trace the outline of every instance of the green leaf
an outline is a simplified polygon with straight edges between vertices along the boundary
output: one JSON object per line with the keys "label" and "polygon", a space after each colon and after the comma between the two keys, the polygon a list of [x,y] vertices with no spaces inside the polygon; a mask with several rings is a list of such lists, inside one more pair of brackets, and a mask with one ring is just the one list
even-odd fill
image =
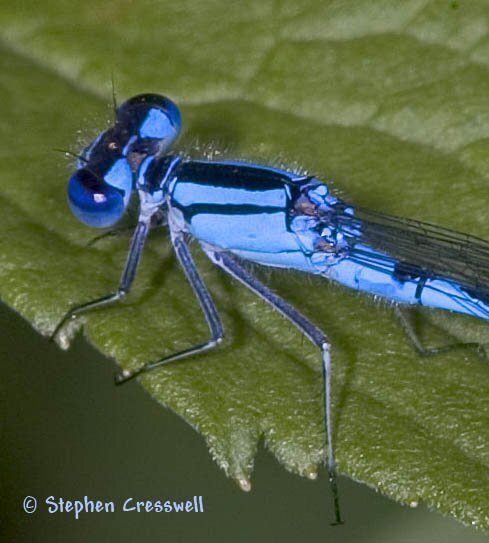
{"label": "green leaf", "polygon": [[[489,239],[487,213],[489,170],[489,9],[485,2],[412,1],[274,2],[251,0],[235,4],[223,2],[115,2],[87,1],[77,7],[55,0],[46,5],[27,1],[3,6],[1,14],[1,179],[0,296],[47,336],[69,307],[115,289],[124,261],[129,239],[121,238],[86,247],[93,233],[72,219],[65,203],[65,182],[74,164],[50,149],[60,147],[78,151],[111,121],[110,82],[113,73],[118,98],[151,91],[166,93],[182,105],[184,132],[179,148],[205,152],[211,145],[230,156],[306,169],[328,182],[353,203],[436,223]],[[462,349],[428,359],[418,358],[395,321],[390,305],[298,273],[257,269],[256,274],[325,331],[332,342],[336,453],[339,471],[405,504],[420,502],[469,524],[489,530],[489,370],[487,361]],[[223,317],[227,339],[221,348],[186,363],[170,365],[140,379],[153,398],[175,411],[204,436],[215,459],[227,474],[247,486],[260,438],[289,471],[313,477],[324,456],[319,354],[280,316],[213,268],[194,243],[197,263]],[[85,333],[93,344],[125,368],[133,368],[207,337],[206,325],[162,232],[153,232],[132,294],[119,306],[97,311],[83,319]],[[416,323],[426,344],[443,344],[455,340],[489,343],[487,323],[467,317],[427,309],[418,313]]]}

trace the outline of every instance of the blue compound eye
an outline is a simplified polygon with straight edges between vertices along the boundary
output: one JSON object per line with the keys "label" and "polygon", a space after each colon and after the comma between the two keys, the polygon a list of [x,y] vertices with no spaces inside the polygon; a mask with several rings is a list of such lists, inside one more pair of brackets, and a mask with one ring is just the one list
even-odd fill
{"label": "blue compound eye", "polygon": [[163,153],[171,146],[178,136],[181,125],[181,118],[179,110],[175,103],[167,97],[155,94],[142,94],[131,98],[119,106],[116,112],[116,131],[120,134],[127,134],[121,138],[128,141],[123,154],[136,153],[143,155],[155,155]]}
{"label": "blue compound eye", "polygon": [[104,169],[104,174],[101,176],[106,184],[114,188],[119,189],[123,195],[124,201],[124,208],[128,205],[133,186],[133,174],[130,166],[128,162],[125,158],[118,158],[107,165],[103,165]]}
{"label": "blue compound eye", "polygon": [[121,217],[126,206],[124,191],[119,188],[109,185],[93,172],[87,169],[83,168],[76,171],[71,177],[68,184],[68,201],[73,214],[82,222],[92,227],[109,227],[116,223]]}

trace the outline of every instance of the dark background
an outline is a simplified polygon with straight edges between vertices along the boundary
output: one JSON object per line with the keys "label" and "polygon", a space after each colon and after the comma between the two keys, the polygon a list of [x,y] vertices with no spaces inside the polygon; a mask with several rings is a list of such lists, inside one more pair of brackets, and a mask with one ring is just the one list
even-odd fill
{"label": "dark background", "polygon": [[[340,486],[346,526],[329,527],[332,516],[328,484],[324,471],[316,483],[288,474],[262,447],[258,455],[251,494],[242,492],[214,464],[201,437],[180,419],[154,402],[136,382],[118,388],[113,385],[114,364],[103,357],[79,337],[67,354],[37,334],[16,314],[1,305],[0,312],[2,378],[1,383],[1,452],[0,530],[4,541],[65,541],[68,532],[70,541],[152,541],[158,533],[163,539],[175,542],[200,541],[284,541],[311,540],[397,542],[466,542],[487,541],[484,535],[421,507],[414,510],[398,505],[360,484],[341,477]],[[110,500],[119,505],[129,496],[139,499],[181,499],[201,494],[204,498],[205,514],[145,513],[86,514],[76,521],[73,514],[48,514],[43,500],[49,495],[80,500],[85,494],[92,499]],[[22,501],[27,494],[39,499],[39,510],[29,516],[22,510]]]}

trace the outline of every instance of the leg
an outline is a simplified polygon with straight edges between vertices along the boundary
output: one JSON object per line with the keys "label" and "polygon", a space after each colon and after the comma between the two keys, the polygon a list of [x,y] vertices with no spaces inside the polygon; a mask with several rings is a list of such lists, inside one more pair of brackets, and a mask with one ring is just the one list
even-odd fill
{"label": "leg", "polygon": [[156,361],[147,363],[138,369],[133,371],[125,370],[115,376],[116,384],[123,383],[143,373],[168,363],[195,355],[211,349],[223,340],[223,327],[214,304],[207,290],[198,273],[184,238],[184,234],[171,232],[171,238],[176,255],[181,266],[199,302],[211,333],[211,337],[207,342],[198,344],[194,346],[165,357]]}
{"label": "leg", "polygon": [[94,237],[87,242],[87,247],[93,246],[99,243],[99,242],[108,238],[112,238],[122,236],[130,233],[134,231],[134,226],[129,227],[110,230],[103,233]]}
{"label": "leg", "polygon": [[467,348],[475,350],[477,354],[486,357],[485,349],[481,344],[474,342],[457,342],[442,346],[439,347],[427,348],[423,346],[412,324],[403,312],[399,306],[395,306],[395,313],[406,335],[420,356],[426,357],[448,352],[457,348]]}
{"label": "leg", "polygon": [[205,249],[206,253],[213,262],[227,273],[239,281],[269,304],[286,318],[316,346],[321,350],[322,358],[322,374],[324,390],[324,407],[325,427],[327,439],[327,463],[329,478],[334,500],[335,516],[335,524],[342,524],[337,486],[332,434],[330,383],[330,346],[328,340],[321,330],[314,325],[290,305],[262,284],[244,269],[231,257],[225,253]]}
{"label": "leg", "polygon": [[139,222],[134,233],[126,262],[119,284],[118,289],[114,292],[105,296],[77,306],[68,311],[59,323],[52,334],[50,340],[52,341],[68,321],[75,318],[79,315],[93,309],[113,303],[123,298],[128,292],[134,279],[135,275],[149,227],[147,222]]}
{"label": "leg", "polygon": [[[122,236],[128,235],[134,232],[134,225],[132,225],[127,227],[114,229],[106,231],[101,234],[94,237],[87,243],[87,247],[92,246],[97,244],[101,241],[107,238],[117,237]],[[160,227],[161,226],[167,226],[166,213],[162,210],[158,210],[151,216],[151,229]]]}

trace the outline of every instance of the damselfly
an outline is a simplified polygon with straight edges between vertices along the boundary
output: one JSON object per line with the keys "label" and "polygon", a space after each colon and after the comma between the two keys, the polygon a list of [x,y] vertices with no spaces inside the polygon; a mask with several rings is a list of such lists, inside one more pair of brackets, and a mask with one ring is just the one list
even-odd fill
{"label": "damselfly", "polygon": [[[254,292],[295,325],[321,351],[324,392],[324,415],[328,470],[334,498],[336,522],[341,522],[337,489],[331,419],[330,382],[330,345],[326,335],[299,312],[255,278],[240,262],[244,260],[267,266],[292,269],[320,275],[354,289],[383,297],[398,303],[437,307],[489,320],[489,243],[480,239],[417,221],[395,217],[353,206],[330,194],[328,186],[315,177],[251,163],[225,160],[193,160],[169,151],[180,131],[180,114],[176,105],[166,97],[152,94],[134,96],[117,108],[114,126],[103,132],[83,151],[68,184],[68,200],[75,217],[91,227],[109,227],[119,220],[128,206],[132,191],[138,192],[139,216],[118,288],[115,292],[72,308],[53,332],[54,338],[69,320],[85,312],[120,300],[130,290],[153,216],[164,214],[176,256],[200,304],[210,331],[210,340],[146,364],[134,371],[122,371],[115,379],[120,383],[165,364],[210,350],[224,339],[221,320],[210,295],[200,277],[188,248],[188,239],[195,238],[212,262]],[[427,354],[445,349],[425,350],[405,320],[401,322],[420,353]]]}

